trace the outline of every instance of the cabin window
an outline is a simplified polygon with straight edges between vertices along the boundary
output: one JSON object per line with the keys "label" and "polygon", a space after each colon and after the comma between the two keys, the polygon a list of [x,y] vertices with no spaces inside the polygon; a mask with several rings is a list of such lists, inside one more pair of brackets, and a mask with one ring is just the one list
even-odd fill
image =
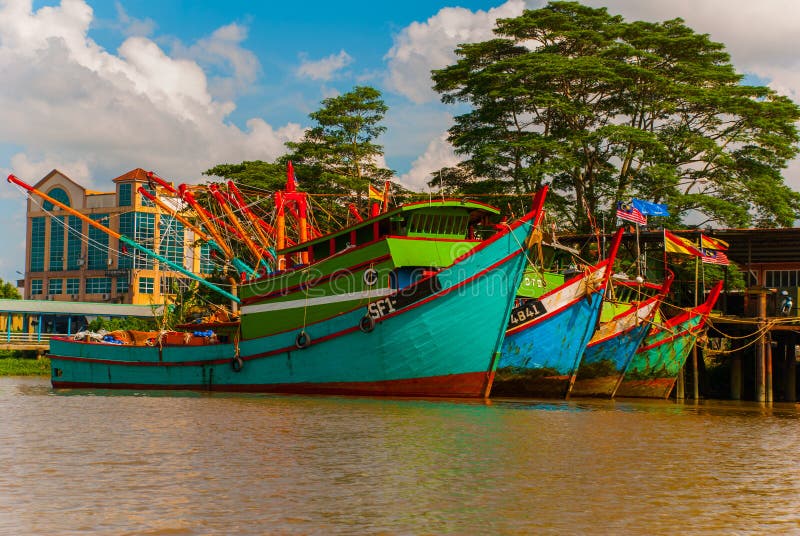
{"label": "cabin window", "polygon": [[41,295],[43,292],[43,280],[39,279],[35,279],[31,280],[31,294],[34,295]]}
{"label": "cabin window", "polygon": [[313,259],[313,262],[317,262],[329,256],[330,252],[330,247],[328,242],[323,242],[312,247],[313,251],[312,255]]}
{"label": "cabin window", "polygon": [[48,294],[53,295],[59,295],[63,294],[63,279],[59,278],[55,279],[50,279],[48,282]]}
{"label": "cabin window", "polygon": [[468,215],[464,215],[461,211],[445,214],[416,213],[411,215],[408,228],[408,235],[411,236],[417,235],[438,236],[450,238],[462,238],[466,236],[467,228],[469,221]]}

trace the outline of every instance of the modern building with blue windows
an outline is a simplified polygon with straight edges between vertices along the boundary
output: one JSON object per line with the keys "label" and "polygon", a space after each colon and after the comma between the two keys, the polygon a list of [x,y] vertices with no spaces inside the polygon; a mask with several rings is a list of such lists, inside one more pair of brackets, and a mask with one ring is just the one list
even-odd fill
{"label": "modern building with blue windows", "polygon": [[[185,277],[138,251],[130,251],[114,238],[68,214],[59,207],[34,196],[28,199],[27,214],[27,247],[23,295],[27,299],[103,302],[144,305],[161,304]],[[86,189],[59,171],[53,170],[36,184],[36,188],[62,203],[153,250],[172,261],[195,273],[211,273],[207,247],[195,245],[194,233],[138,193],[140,186],[152,192],[145,170],[137,168],[111,181],[116,188],[110,192],[100,192]]]}

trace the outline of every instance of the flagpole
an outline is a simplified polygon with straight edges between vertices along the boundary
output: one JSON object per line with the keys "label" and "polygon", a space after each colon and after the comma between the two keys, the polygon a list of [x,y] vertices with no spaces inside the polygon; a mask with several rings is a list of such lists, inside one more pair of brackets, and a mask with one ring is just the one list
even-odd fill
{"label": "flagpole", "polygon": [[635,222],[636,234],[636,258],[637,272],[637,276],[641,277],[642,275],[641,267],[640,250],[639,228],[639,224]]}
{"label": "flagpole", "polygon": [[[693,383],[693,398],[696,402],[699,398],[699,388],[697,343],[696,341],[692,348]],[[699,302],[698,291],[699,268],[700,262],[700,257],[695,257],[696,260],[695,265],[695,288],[694,295],[695,307],[697,307]],[[702,239],[700,242],[700,246],[702,246]]]}

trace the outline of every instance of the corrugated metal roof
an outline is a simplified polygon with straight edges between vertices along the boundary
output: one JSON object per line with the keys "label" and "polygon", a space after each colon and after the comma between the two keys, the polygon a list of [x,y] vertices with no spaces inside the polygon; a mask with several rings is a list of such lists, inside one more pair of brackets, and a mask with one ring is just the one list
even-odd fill
{"label": "corrugated metal roof", "polygon": [[[88,302],[75,302],[40,300],[22,300],[0,299],[0,313],[33,313],[73,315],[149,317],[153,317],[153,308],[148,305],[115,304]],[[156,308],[157,315],[161,313],[163,306],[159,304]]]}

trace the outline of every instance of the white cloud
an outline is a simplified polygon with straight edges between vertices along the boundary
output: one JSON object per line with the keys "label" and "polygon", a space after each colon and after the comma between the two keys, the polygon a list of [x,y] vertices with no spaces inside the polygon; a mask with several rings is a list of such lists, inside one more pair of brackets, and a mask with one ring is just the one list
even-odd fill
{"label": "white cloud", "polygon": [[233,99],[238,95],[250,91],[261,71],[261,66],[256,56],[252,52],[241,47],[241,43],[246,40],[248,33],[247,28],[238,24],[229,24],[214,31],[210,37],[201,39],[189,47],[183,47],[180,43],[176,43],[173,52],[175,56],[195,61],[204,68],[204,71],[211,70],[222,74],[216,76],[212,76],[209,83],[209,91],[216,99]]}
{"label": "white cloud", "polygon": [[494,37],[492,30],[495,24],[496,19],[514,17],[522,13],[525,3],[521,0],[510,0],[500,6],[489,10],[473,12],[464,8],[444,8],[424,22],[415,22],[402,30],[394,39],[394,45],[386,55],[388,62],[388,73],[385,83],[391,89],[418,103],[434,100],[438,98],[431,88],[432,82],[430,75],[431,70],[442,68],[454,62],[456,58],[454,51],[459,44],[484,41]]}
{"label": "white cloud", "polygon": [[443,134],[430,141],[424,153],[412,163],[411,168],[408,173],[403,174],[399,178],[399,182],[410,189],[421,191],[425,191],[430,190],[426,183],[431,180],[432,173],[444,167],[452,167],[458,164],[461,160],[454,152],[452,147],[447,140],[447,135]]}
{"label": "white cloud", "polygon": [[152,34],[156,26],[155,22],[151,18],[139,19],[129,16],[121,3],[117,0],[115,7],[117,14],[118,22],[117,26],[119,27],[122,34],[128,36],[148,36]]}
{"label": "white cloud", "polygon": [[353,62],[353,58],[342,49],[338,54],[332,55],[317,61],[312,61],[304,59],[301,63],[296,72],[299,77],[306,77],[315,80],[330,81],[336,72],[348,66]]}
{"label": "white cloud", "polygon": [[[196,61],[168,56],[156,43],[145,37],[129,37],[113,55],[87,37],[94,12],[83,0],[63,0],[60,6],[41,8],[33,13],[30,0],[7,0],[0,5],[0,72],[4,72],[4,90],[0,94],[0,142],[24,148],[13,162],[29,170],[35,167],[34,163],[59,162],[60,170],[70,176],[82,175],[86,169],[111,173],[107,179],[137,166],[154,169],[177,180],[198,180],[202,170],[221,162],[274,158],[283,152],[283,142],[300,138],[302,128],[292,123],[276,129],[260,119],[250,119],[244,131],[226,120],[235,106],[232,101],[216,99],[210,90],[206,74]],[[247,33],[235,24],[218,29],[212,36],[184,50],[231,64],[235,83],[254,79],[258,61],[239,46]],[[63,168],[72,162],[76,169]]]}

